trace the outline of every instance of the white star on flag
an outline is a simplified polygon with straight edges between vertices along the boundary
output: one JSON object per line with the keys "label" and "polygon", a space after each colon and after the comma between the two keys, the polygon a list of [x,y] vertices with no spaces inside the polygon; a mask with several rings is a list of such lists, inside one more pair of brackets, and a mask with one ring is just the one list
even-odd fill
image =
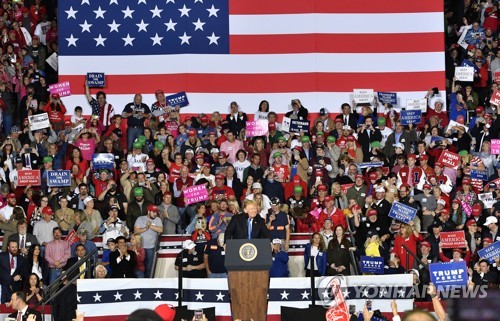
{"label": "white star on flag", "polygon": [[146,1],[147,0],[138,0],[138,4],[145,3],[143,4],[147,4]]}
{"label": "white star on flag", "polygon": [[329,293],[327,289],[325,289],[323,293],[322,291],[322,294],[324,299],[329,298]]}
{"label": "white star on flag", "polygon": [[181,13],[180,17],[184,16],[184,15],[188,17],[189,17],[189,11],[191,10],[190,8],[186,8],[186,6],[184,3],[183,8],[179,9],[178,9]]}
{"label": "white star on flag", "polygon": [[207,36],[207,38],[208,38],[210,42],[209,41],[209,45],[214,44],[218,45],[218,39],[221,37],[217,37],[213,31],[211,36]]}
{"label": "white star on flag", "polygon": [[157,32],[155,35],[155,37],[150,37],[150,38],[153,42],[153,46],[157,44],[161,46],[161,41],[163,38],[164,37],[159,37]]}
{"label": "white star on flag", "polygon": [[121,10],[124,14],[124,19],[128,17],[133,18],[132,14],[134,14],[132,13],[136,11],[135,10],[131,10],[128,5],[127,8],[125,10]]}
{"label": "white star on flag", "polygon": [[196,295],[195,293],[196,297],[196,301],[197,300],[203,301],[203,298],[204,294],[203,294],[199,291]]}
{"label": "white star on flag", "polygon": [[166,3],[169,4],[167,3],[171,2],[175,4],[175,0],[167,0]]}
{"label": "white star on flag", "polygon": [[209,17],[213,16],[212,15],[216,17],[218,17],[217,12],[221,9],[216,9],[212,3],[212,7],[210,9],[206,9],[209,13]]}
{"label": "white star on flag", "polygon": [[136,300],[139,299],[141,299],[142,293],[141,293],[137,290],[136,294],[135,292],[134,295]]}
{"label": "white star on flag", "polygon": [[158,289],[156,293],[154,293],[155,297],[155,299],[162,299],[162,294],[164,293],[161,293]]}
{"label": "white star on flag", "polygon": [[67,19],[72,18],[76,19],[76,14],[78,11],[73,9],[71,5],[70,9],[65,11],[66,12],[68,16]]}
{"label": "white star on flag", "polygon": [[145,23],[142,18],[141,21],[139,24],[135,24],[137,25],[139,29],[138,32],[142,31],[140,30],[147,32],[147,26],[150,24]]}
{"label": "white star on flag", "polygon": [[115,301],[116,301],[120,300],[121,302],[121,298],[123,294],[121,294],[117,291],[115,295],[114,293]]}
{"label": "white star on flag", "polygon": [[96,294],[97,295],[93,296],[94,300],[94,302],[99,302],[97,301],[101,302],[101,297],[103,297],[96,292]]}
{"label": "white star on flag", "polygon": [[104,19],[104,14],[106,11],[101,9],[101,8],[99,5],[98,10],[96,10],[92,11],[96,14],[96,19],[100,18],[99,17],[103,19]]}
{"label": "white star on flag", "polygon": [[74,46],[76,47],[76,41],[78,41],[78,38],[75,38],[72,33],[70,36],[70,38],[65,38],[68,42],[68,47],[73,45]]}
{"label": "white star on flag", "polygon": [[288,297],[289,293],[288,293],[284,290],[281,294],[280,292],[281,298],[281,300],[285,300],[284,299],[288,300]]}
{"label": "white star on flag", "polygon": [[199,29],[200,30],[204,31],[203,26],[206,23],[202,22],[201,21],[199,17],[198,20],[195,22],[192,23],[195,25],[195,31]]}
{"label": "white star on flag", "polygon": [[103,38],[101,34],[100,33],[98,38],[94,38],[94,39],[96,42],[96,47],[100,45],[105,46],[104,42],[108,39],[107,38]]}
{"label": "white star on flag", "polygon": [[114,31],[119,32],[118,28],[122,25],[121,24],[116,23],[114,19],[113,22],[110,24],[107,25],[110,27],[110,33]]}
{"label": "white star on flag", "polygon": [[110,5],[113,4],[113,3],[118,5],[118,0],[110,0]]}
{"label": "white star on flag", "polygon": [[183,36],[179,36],[179,37],[181,40],[181,45],[185,43],[187,43],[189,46],[190,42],[189,44],[189,38],[190,40],[191,36],[187,36],[186,32],[184,32]]}
{"label": "white star on flag", "polygon": [[81,296],[77,294],[77,302],[80,303],[81,297]]}
{"label": "white star on flag", "polygon": [[87,22],[87,19],[86,21],[85,19],[83,24],[79,24],[82,29],[82,33],[86,31],[90,33],[90,28],[92,25]]}
{"label": "white star on flag", "polygon": [[90,5],[89,1],[91,0],[82,0],[81,5],[86,4]]}
{"label": "white star on flag", "polygon": [[175,27],[177,23],[173,22],[171,18],[170,18],[169,22],[165,23],[164,23],[166,27],[167,25],[167,33],[170,29],[171,30],[175,31]]}
{"label": "white star on flag", "polygon": [[153,18],[156,16],[160,18],[161,18],[161,15],[160,15],[163,10],[164,9],[159,9],[157,5],[155,5],[155,8],[149,11],[153,12],[151,13],[153,14],[152,17]]}
{"label": "white star on flag", "polygon": [[305,289],[303,293],[301,293],[302,297],[302,299],[307,299],[308,301],[309,297],[309,294]]}
{"label": "white star on flag", "polygon": [[223,300],[225,296],[225,295],[222,294],[222,292],[218,292],[220,293],[216,295],[217,299],[217,301],[223,301]]}
{"label": "white star on flag", "polygon": [[194,3],[201,2],[199,3],[203,3],[203,0],[194,0]]}
{"label": "white star on flag", "polygon": [[176,294],[175,292],[175,299],[178,300],[179,296],[179,295],[178,291]]}
{"label": "white star on flag", "polygon": [[122,40],[126,41],[125,42],[124,46],[128,46],[127,45],[133,46],[133,41],[136,39],[129,36],[131,35],[129,34],[128,33],[126,38],[122,38]]}

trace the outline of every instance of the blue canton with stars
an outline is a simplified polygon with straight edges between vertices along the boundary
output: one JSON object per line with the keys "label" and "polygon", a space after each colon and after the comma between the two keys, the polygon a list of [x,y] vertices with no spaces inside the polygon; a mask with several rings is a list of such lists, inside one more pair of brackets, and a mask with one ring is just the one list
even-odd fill
{"label": "blue canton with stars", "polygon": [[229,0],[133,0],[129,1],[117,0],[72,0],[59,2],[59,55],[64,56],[143,55],[178,54],[229,54]]}

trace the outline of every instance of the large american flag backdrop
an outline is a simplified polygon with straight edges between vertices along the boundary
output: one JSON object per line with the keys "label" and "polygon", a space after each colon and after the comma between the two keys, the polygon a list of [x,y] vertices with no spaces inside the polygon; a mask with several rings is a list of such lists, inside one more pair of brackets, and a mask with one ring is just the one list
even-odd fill
{"label": "large american flag backdrop", "polygon": [[[154,308],[158,305],[166,303],[176,306],[179,293],[176,277],[165,279],[132,279],[78,280],[77,287],[78,310],[85,312],[85,320],[94,321],[124,321],[127,315],[139,308]],[[408,274],[373,276],[348,276],[341,282],[341,290],[348,305],[356,305],[356,310],[361,311],[367,299],[373,299],[373,309],[388,312],[392,311],[390,305],[392,299],[397,300],[398,311],[406,311],[413,308],[412,289],[412,276]],[[300,308],[307,308],[311,302],[313,295],[318,305],[326,304],[327,308],[332,296],[331,291],[324,288],[311,294],[309,278],[272,278],[270,282],[268,310],[268,321],[280,321],[281,306]],[[190,309],[201,309],[215,306],[216,321],[230,321],[231,312],[230,308],[228,287],[226,279],[184,279],[184,303]],[[317,288],[327,283],[329,279],[317,278],[316,283]]]}
{"label": "large american flag backdrop", "polygon": [[214,110],[226,112],[230,102],[236,99],[245,112],[254,112],[262,99],[269,100],[272,110],[282,113],[288,110],[291,98],[298,98],[313,112],[324,106],[333,111],[340,110],[340,103],[352,101],[352,89],[372,89],[376,91],[397,92],[403,107],[407,98],[421,98],[428,89],[434,87],[444,89],[445,84],[443,3],[435,0],[405,1],[395,0],[153,0],[73,0],[59,2],[59,72],[61,81],[70,81],[73,95],[65,98],[64,102],[69,106],[81,105],[88,114],[91,110],[85,99],[83,83],[87,72],[102,72],[106,73],[108,100],[118,112],[132,99],[134,93],[143,93],[145,103],[152,104],[155,100],[153,93],[159,88],[168,93],[186,91],[191,104],[184,112],[196,113]]}

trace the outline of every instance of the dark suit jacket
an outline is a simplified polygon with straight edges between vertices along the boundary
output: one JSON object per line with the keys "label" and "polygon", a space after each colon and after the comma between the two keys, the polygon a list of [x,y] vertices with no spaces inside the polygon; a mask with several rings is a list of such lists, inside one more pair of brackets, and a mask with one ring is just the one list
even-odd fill
{"label": "dark suit jacket", "polygon": [[136,264],[136,255],[133,251],[128,251],[130,256],[130,260],[123,259],[118,264],[117,259],[120,253],[118,250],[111,253],[109,258],[110,262],[110,267],[112,271],[111,278],[135,278],[134,272]]}
{"label": "dark suit jacket", "polygon": [[[37,239],[33,234],[27,233],[26,232],[24,243],[25,241],[25,248],[28,249],[29,249],[30,246],[34,244],[39,244],[39,243]],[[19,233],[17,233],[10,236],[9,235],[8,242],[12,240],[19,242],[18,243],[20,249],[21,247],[21,238]]]}
{"label": "dark suit jacket", "polygon": [[[357,128],[358,113],[350,113],[349,115],[348,124],[344,124],[344,125],[348,125],[354,130],[358,129]],[[335,119],[341,119],[343,122],[344,120],[344,114],[340,114],[336,116]]]}
{"label": "dark suit jacket", "polygon": [[[35,320],[38,321],[42,321],[41,313],[39,311],[29,308],[28,308],[25,313],[22,317],[22,321],[26,321],[28,316],[31,314],[33,314],[36,316]],[[17,317],[18,312],[17,311],[8,315],[8,317],[16,319]]]}
{"label": "dark suit jacket", "polygon": [[[69,269],[78,262],[78,257],[72,257],[67,260],[67,264],[63,267],[63,271],[67,271]],[[90,266],[88,266],[88,270],[85,274],[85,279],[87,279],[92,278],[94,266],[95,265],[92,258],[90,260]],[[70,280],[79,274],[79,268],[77,268],[67,275],[67,279]]]}
{"label": "dark suit jacket", "polygon": [[[11,277],[10,270],[10,261],[8,252],[0,253],[0,283],[4,286],[11,287],[13,293],[14,292],[22,289],[23,283],[27,278],[29,274],[27,267],[27,262],[25,258],[19,255],[17,257],[17,266],[12,276]],[[21,275],[22,280],[15,282],[12,277],[17,275]]]}
{"label": "dark suit jacket", "polygon": [[[307,120],[308,116],[308,111],[305,107],[301,106],[299,109],[297,114],[298,120]],[[294,111],[293,110],[288,112],[284,115],[287,117],[291,117],[289,116],[293,115]]]}
{"label": "dark suit jacket", "polygon": [[[245,213],[239,213],[241,214],[234,215],[226,229],[225,234],[225,239],[248,239],[248,215]],[[270,239],[270,234],[268,229],[263,218],[258,214],[253,220],[252,231],[252,239]]]}
{"label": "dark suit jacket", "polygon": [[235,118],[234,115],[230,114],[229,113],[226,117],[227,122],[228,121],[230,131],[236,136],[238,136],[241,130],[245,128],[246,126],[247,117],[246,113],[241,113],[243,114],[239,115]]}
{"label": "dark suit jacket", "polygon": [[363,154],[363,161],[365,162],[369,162],[370,160],[370,149],[371,151],[370,145],[371,143],[376,141],[381,142],[382,138],[382,137],[381,133],[379,129],[376,129],[371,131],[370,136],[368,136],[368,133],[366,129],[358,134],[358,141],[360,144],[362,148]]}

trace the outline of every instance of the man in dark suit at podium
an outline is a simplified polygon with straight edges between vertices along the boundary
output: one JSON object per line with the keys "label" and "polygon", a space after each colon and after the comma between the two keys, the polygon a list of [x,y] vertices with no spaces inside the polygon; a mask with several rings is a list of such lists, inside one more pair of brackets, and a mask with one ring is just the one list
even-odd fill
{"label": "man in dark suit at podium", "polygon": [[233,216],[225,232],[225,240],[232,239],[270,239],[270,233],[266,226],[265,221],[258,213],[258,209],[256,203],[252,200],[248,200],[244,202],[244,212]]}

